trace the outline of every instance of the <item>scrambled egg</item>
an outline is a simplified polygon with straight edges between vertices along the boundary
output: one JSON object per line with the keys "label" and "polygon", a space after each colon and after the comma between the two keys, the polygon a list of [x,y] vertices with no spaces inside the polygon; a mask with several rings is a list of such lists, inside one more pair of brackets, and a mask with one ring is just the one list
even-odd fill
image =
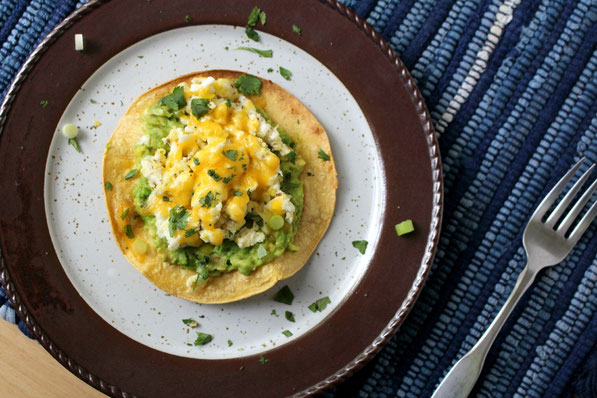
{"label": "scrambled egg", "polygon": [[[258,215],[265,221],[273,215],[280,215],[290,224],[296,212],[289,195],[279,189],[283,177],[280,168],[280,158],[272,151],[277,151],[282,157],[292,151],[282,140],[276,127],[270,125],[257,110],[254,103],[238,91],[229,79],[194,78],[190,85],[182,84],[186,105],[177,112],[183,127],[172,128],[163,141],[171,149],[157,149],[153,155],[146,156],[140,160],[140,171],[152,189],[142,215],[155,215],[157,235],[167,240],[169,249],[174,250],[182,246],[199,246],[204,242],[220,246],[224,239],[232,239],[241,247],[249,247],[265,240],[266,234],[270,232],[266,222],[260,227],[255,222],[250,228],[246,226],[245,216],[250,212]],[[186,228],[173,231],[170,225],[171,211],[180,206],[187,210]],[[197,118],[198,112],[191,107],[193,99],[203,99],[204,113]],[[145,135],[139,143],[147,145],[149,137]]]}

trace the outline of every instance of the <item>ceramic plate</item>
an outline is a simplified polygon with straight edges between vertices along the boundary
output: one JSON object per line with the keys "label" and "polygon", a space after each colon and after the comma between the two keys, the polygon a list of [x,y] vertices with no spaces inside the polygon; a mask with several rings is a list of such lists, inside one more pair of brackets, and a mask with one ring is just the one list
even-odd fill
{"label": "ceramic plate", "polygon": [[[2,105],[0,151],[4,166],[0,173],[0,185],[8,200],[1,210],[2,280],[16,308],[34,334],[57,359],[86,382],[113,396],[267,396],[310,395],[344,378],[368,360],[394,332],[412,306],[427,273],[437,240],[441,210],[441,175],[437,146],[426,110],[410,76],[395,55],[370,27],[340,4],[313,2],[309,8],[290,1],[264,2],[259,6],[267,13],[267,24],[258,26],[260,43],[248,40],[243,27],[254,4],[247,1],[161,2],[118,1],[92,2],[67,19],[36,50],[18,76]],[[304,269],[268,291],[244,301],[223,305],[200,305],[167,295],[145,279],[123,257],[112,236],[106,213],[101,182],[101,161],[106,142],[130,102],[151,87],[184,74],[211,69],[240,70],[277,83],[303,102],[321,122],[330,138],[339,178],[338,198],[331,226]],[[80,154],[58,132],[66,122],[79,125]],[[272,300],[274,293],[287,284],[296,296],[291,307]],[[415,221],[416,233],[398,238],[393,225],[407,218]],[[204,346],[192,346],[196,330],[212,334],[215,340]],[[307,306],[325,295],[332,301],[323,312],[312,313]],[[272,59],[237,49],[240,45],[274,50]],[[84,34],[85,51],[74,51],[74,33]],[[364,255],[351,245],[354,240],[367,240],[369,244]],[[196,319],[201,325],[194,330],[181,322],[186,318]],[[280,66],[292,70],[291,80],[285,80],[278,72]],[[285,318],[285,311],[293,312],[294,323]],[[303,27],[300,35],[293,32],[292,25]]]}

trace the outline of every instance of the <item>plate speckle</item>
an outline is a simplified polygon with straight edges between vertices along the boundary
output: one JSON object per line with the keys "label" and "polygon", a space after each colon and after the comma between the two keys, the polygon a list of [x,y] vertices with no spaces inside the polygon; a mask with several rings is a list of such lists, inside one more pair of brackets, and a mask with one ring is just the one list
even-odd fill
{"label": "plate speckle", "polygon": [[[321,63],[299,48],[274,36],[260,32],[261,41],[249,43],[243,30],[221,25],[203,25],[182,28],[162,33],[144,40],[119,53],[96,71],[74,97],[61,118],[47,158],[45,184],[45,205],[50,234],[59,259],[68,277],[81,296],[104,320],[129,337],[152,348],[175,355],[206,359],[229,358],[258,354],[298,338],[324,320],[350,293],[366,269],[376,245],[385,194],[381,179],[381,163],[369,125],[353,97],[339,80]],[[243,71],[273,81],[300,99],[320,121],[328,133],[336,163],[339,183],[335,213],[328,231],[305,267],[290,279],[280,282],[267,292],[239,302],[222,305],[201,305],[173,297],[156,288],[126,261],[113,238],[106,212],[101,182],[102,156],[108,139],[130,102],[148,89],[184,74],[209,69],[227,69]],[[59,132],[65,123],[75,123],[80,129],[78,139],[82,152],[78,154]],[[291,306],[275,302],[272,297],[287,283],[296,297]],[[253,53],[235,49],[241,45],[273,50],[273,58],[263,58]],[[327,295],[332,301],[323,312],[313,312],[307,306]],[[194,346],[197,332],[213,334],[213,341],[203,346]],[[352,245],[353,240],[369,240],[366,254],[362,255]],[[292,71],[292,77],[288,82],[279,73],[280,65]],[[196,319],[198,326],[192,329],[181,321],[186,318]],[[285,311],[293,312],[295,322],[288,321]],[[282,334],[286,329],[293,333],[289,338]]]}

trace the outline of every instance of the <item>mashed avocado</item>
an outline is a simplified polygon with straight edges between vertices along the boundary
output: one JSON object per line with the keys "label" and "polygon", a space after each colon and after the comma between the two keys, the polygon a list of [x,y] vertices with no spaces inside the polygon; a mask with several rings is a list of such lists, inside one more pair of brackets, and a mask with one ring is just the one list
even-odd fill
{"label": "mashed avocado", "polygon": [[[299,177],[305,162],[294,150],[295,144],[281,128],[276,127],[282,142],[293,150],[285,155],[271,148],[273,153],[280,159],[280,169],[283,175],[280,185],[280,190],[289,195],[295,210],[292,222],[284,222],[283,227],[277,230],[269,229],[263,241],[248,247],[241,247],[233,240],[225,237],[221,245],[202,243],[199,247],[187,245],[171,250],[166,239],[158,235],[155,215],[144,215],[148,198],[152,192],[152,188],[145,176],[141,177],[132,192],[137,213],[141,215],[155,247],[163,260],[197,272],[197,281],[205,281],[211,276],[236,270],[245,275],[249,274],[258,267],[282,255],[287,248],[292,248],[292,242],[298,228],[303,207],[303,185]],[[138,168],[142,158],[153,155],[159,149],[171,151],[166,139],[172,129],[184,126],[176,114],[170,111],[164,106],[154,105],[147,109],[142,118],[143,126],[146,136],[136,148],[137,162]],[[268,222],[255,212],[247,212],[244,225],[249,228],[255,226],[261,228]],[[256,109],[272,127],[272,120],[260,109]]]}

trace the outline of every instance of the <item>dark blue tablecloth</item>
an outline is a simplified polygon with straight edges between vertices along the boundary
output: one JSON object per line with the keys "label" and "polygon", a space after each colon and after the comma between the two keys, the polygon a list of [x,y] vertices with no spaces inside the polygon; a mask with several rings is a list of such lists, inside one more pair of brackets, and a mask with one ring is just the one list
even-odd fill
{"label": "dark blue tablecloth", "polygon": [[[443,227],[436,258],[427,283],[411,314],[389,344],[362,370],[326,395],[340,397],[428,397],[449,367],[475,343],[504,302],[526,262],[521,237],[525,224],[536,205],[558,178],[583,155],[597,163],[597,0],[530,0],[399,0],[345,0],[392,45],[416,79],[431,113],[440,143],[445,179],[445,206]],[[540,275],[496,340],[474,394],[481,397],[514,397],[597,396],[597,223],[593,225],[565,261]],[[64,0],[0,0],[0,92],[3,96],[12,79],[35,45],[63,18],[86,1]],[[0,291],[0,315],[11,322],[20,322]]]}

